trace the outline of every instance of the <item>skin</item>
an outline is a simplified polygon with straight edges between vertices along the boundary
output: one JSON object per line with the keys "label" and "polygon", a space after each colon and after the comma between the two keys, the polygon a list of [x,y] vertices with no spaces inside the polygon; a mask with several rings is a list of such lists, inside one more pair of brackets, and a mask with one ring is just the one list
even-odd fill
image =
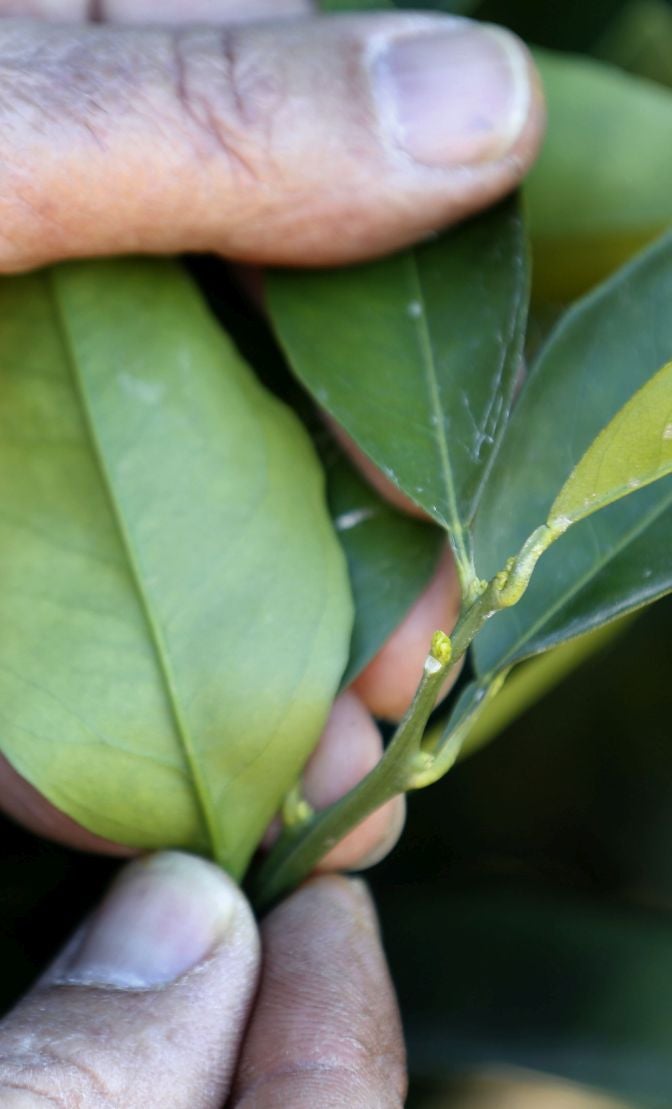
{"label": "skin", "polygon": [[[301,0],[0,0],[0,272],[19,272],[60,259],[128,252],[217,251],[240,263],[314,265],[349,262],[392,251],[493,202],[517,184],[534,158],[543,128],[543,106],[532,66],[514,44],[530,92],[522,125],[506,148],[484,148],[473,165],[432,166],[402,156],[376,118],[363,70],[367,41],[443,32],[444,17],[402,14],[315,20]],[[404,1055],[398,1016],[370,901],[360,884],[325,876],[306,885],[257,927],[239,891],[229,890],[235,926],[174,982],[141,992],[78,982],[65,986],[60,976],[67,951],[0,1028],[0,1093],[3,1106],[218,1106],[222,1104],[261,1106],[392,1106],[404,1104]],[[373,715],[398,720],[409,703],[433,630],[452,630],[460,604],[451,560],[444,557],[432,582],[377,657],[338,702],[305,774],[305,792],[313,807],[325,806],[356,783],[379,758],[383,746]],[[0,758],[0,805],[34,831],[75,847],[124,854],[57,811]],[[323,861],[323,869],[363,867],[385,855],[400,834],[404,803],[398,798],[370,817]],[[400,495],[346,439],[345,446],[371,483],[403,509]],[[122,938],[127,918],[118,909],[118,930]]]}
{"label": "skin", "polygon": [[[4,1109],[145,1109],[217,1109],[224,1104],[259,1109],[402,1106],[406,1085],[404,1048],[397,1005],[383,953],[373,905],[362,883],[331,876],[313,880],[266,917],[259,930],[240,891],[210,864],[183,856],[174,910],[179,914],[181,895],[197,877],[200,909],[205,914],[216,899],[228,898],[226,930],[195,963],[173,981],[149,988],[133,988],[110,980],[110,967],[81,982],[71,961],[82,936],[77,937],[0,1027],[0,1102]],[[98,913],[110,916],[122,895],[117,884]],[[146,880],[143,891],[145,908],[161,878]],[[122,912],[144,911],[132,893]],[[212,872],[205,883],[197,871],[207,867]],[[124,918],[117,913],[114,922],[117,931]]]}

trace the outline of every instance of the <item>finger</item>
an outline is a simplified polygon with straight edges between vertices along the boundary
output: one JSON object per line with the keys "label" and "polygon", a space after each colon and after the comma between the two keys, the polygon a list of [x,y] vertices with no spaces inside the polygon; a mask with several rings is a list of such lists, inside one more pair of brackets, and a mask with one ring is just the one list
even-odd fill
{"label": "finger", "polygon": [[340,878],[321,878],[311,881],[274,911],[262,925],[265,960],[260,991],[252,1022],[245,1039],[231,1103],[235,1109],[315,1109],[330,1109],[343,1106],[392,1109],[403,1105],[406,1084],[404,1048],[398,1010],[379,937],[373,906],[363,885]]}
{"label": "finger", "polygon": [[42,19],[61,22],[66,21],[80,22],[90,20],[141,24],[220,23],[249,22],[262,18],[278,18],[308,13],[312,9],[308,0],[0,0],[0,17],[18,17]]}
{"label": "finger", "polygon": [[[359,698],[352,690],[347,690],[337,697],[319,742],[306,766],[302,780],[302,793],[312,808],[319,811],[337,801],[358,784],[380,760],[383,752],[382,736],[372,717]],[[403,830],[406,810],[405,798],[401,795],[384,804],[365,819],[324,856],[315,869],[320,872],[361,870],[375,865],[393,849]],[[281,834],[282,822],[279,816],[270,826],[263,841],[263,849],[269,849]]]}
{"label": "finger", "polygon": [[[382,753],[382,737],[370,715],[354,692],[347,691],[336,700],[317,749],[307,765],[304,780],[305,797],[314,808],[322,809],[341,797],[358,783],[378,761]],[[80,850],[125,857],[138,853],[134,849],[115,843],[88,830],[55,807],[14,769],[0,754],[0,805],[5,813],[36,834]],[[361,869],[374,865],[394,847],[402,831],[405,817],[405,803],[402,796],[387,803],[365,820],[324,857],[318,869],[327,871]],[[281,825],[275,820],[263,841],[268,848],[277,838]]]}
{"label": "finger", "polygon": [[157,24],[176,23],[220,23],[249,22],[264,18],[277,18],[310,13],[311,7],[309,0],[100,0],[103,18],[107,21],[141,24],[153,22]]}
{"label": "finger", "polygon": [[257,980],[258,940],[252,913],[234,883],[212,864],[177,853],[168,853],[128,865],[101,906],[35,989],[0,1026],[0,1102],[5,1106],[61,1105],[76,1106],[113,1105],[136,1109],[219,1109],[226,1094]]}
{"label": "finger", "polygon": [[334,437],[369,484],[386,500],[404,513],[423,519],[428,519],[428,515],[394,484],[371,460],[357,444],[338,423],[323,411],[322,416],[329,427]]}
{"label": "finger", "polygon": [[448,17],[400,13],[260,23],[213,32],[212,28],[144,29],[6,22],[0,24],[0,59],[9,59],[0,117],[0,269],[18,270],[63,257],[141,251],[216,250],[237,259],[267,263],[320,264],[344,262],[401,246],[498,198],[518,181],[536,152],[542,125],[540,93],[525,49],[509,32]]}
{"label": "finger", "polygon": [[50,803],[43,795],[15,770],[4,756],[0,754],[0,809],[24,827],[38,835],[80,850],[124,857],[138,853],[132,849],[112,842],[89,831]]}
{"label": "finger", "polygon": [[[454,562],[450,554],[446,551],[431,582],[386,643],[353,683],[353,688],[367,708],[376,716],[383,719],[398,720],[407,710],[420,680],[433,633],[438,630],[450,633],[456,624],[460,609],[460,592]],[[458,667],[451,674],[440,695],[445,696],[460,672]]]}
{"label": "finger", "polygon": [[[336,700],[319,745],[309,760],[304,776],[305,797],[316,810],[324,809],[355,787],[378,762],[383,752],[382,737],[370,714],[354,691],[346,691]],[[317,869],[321,871],[363,869],[375,864],[392,850],[402,832],[405,818],[405,799],[400,796],[383,805],[351,832],[323,858]]]}

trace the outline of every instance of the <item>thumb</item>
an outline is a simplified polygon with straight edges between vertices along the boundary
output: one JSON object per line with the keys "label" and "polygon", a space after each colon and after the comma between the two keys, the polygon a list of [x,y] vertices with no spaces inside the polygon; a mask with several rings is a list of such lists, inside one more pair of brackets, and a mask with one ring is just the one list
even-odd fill
{"label": "thumb", "polygon": [[0,58],[6,85],[0,108],[0,270],[20,270],[61,257],[140,251],[215,250],[242,261],[323,265],[378,254],[410,242],[499,198],[520,180],[536,152],[542,128],[541,94],[525,47],[505,30],[452,17],[400,13],[288,20],[222,28],[49,25],[8,21],[0,25]]}
{"label": "thumb", "polygon": [[242,894],[220,870],[201,860],[170,852],[130,864],[115,882],[103,903],[39,983],[0,1026],[0,1103],[8,1109],[34,1109],[39,1105],[80,1106],[113,1105],[131,1109],[170,1105],[174,1109],[214,1109],[224,1103],[257,978],[258,942],[255,924]]}

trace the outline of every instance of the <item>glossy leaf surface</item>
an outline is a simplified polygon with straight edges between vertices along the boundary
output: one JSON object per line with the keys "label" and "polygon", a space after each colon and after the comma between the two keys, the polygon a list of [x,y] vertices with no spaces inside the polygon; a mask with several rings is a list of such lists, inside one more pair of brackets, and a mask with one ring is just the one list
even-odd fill
{"label": "glossy leaf surface", "polygon": [[600,433],[580,460],[552,505],[548,521],[551,527],[568,527],[621,498],[669,474],[672,470],[672,362],[668,364],[643,385]]}
{"label": "glossy leaf surface", "polygon": [[[518,402],[491,475],[476,526],[475,539],[478,572],[486,578],[498,570],[548,514],[551,499],[599,432],[638,389],[672,356],[672,238],[668,236],[569,312],[543,349]],[[667,477],[573,526],[542,558],[524,599],[512,610],[499,614],[482,630],[474,645],[479,672],[499,669],[655,599],[672,588],[672,480]]]}
{"label": "glossy leaf surface", "polygon": [[492,451],[507,417],[519,364],[527,304],[527,266],[523,228],[515,202],[510,202],[436,240],[382,261],[327,273],[282,272],[271,275],[267,286],[274,324],[291,364],[301,381],[390,479],[449,532],[461,569],[469,566],[468,528],[476,509]]}
{"label": "glossy leaf surface", "polygon": [[346,556],[355,606],[355,614],[349,661],[341,684],[346,685],[353,681],[398,626],[434,575],[446,538],[439,528],[396,511],[367,485],[345,459],[341,458],[328,468],[327,477],[329,501],[336,530]]}
{"label": "glossy leaf surface", "polygon": [[263,391],[208,313],[185,275],[170,263],[137,260],[78,265],[2,281],[0,491],[0,746],[13,765],[59,808],[96,833],[135,847],[187,847],[210,854],[239,875],[278,803],[316,742],[347,656],[351,606],[342,558],[324,503],[322,473],[306,436],[291,413]]}
{"label": "glossy leaf surface", "polygon": [[590,59],[537,51],[534,58],[540,69],[548,104],[548,132],[541,154],[525,185],[534,260],[535,290],[538,295],[561,300],[577,296],[627,260],[630,255],[672,225],[672,91]]}

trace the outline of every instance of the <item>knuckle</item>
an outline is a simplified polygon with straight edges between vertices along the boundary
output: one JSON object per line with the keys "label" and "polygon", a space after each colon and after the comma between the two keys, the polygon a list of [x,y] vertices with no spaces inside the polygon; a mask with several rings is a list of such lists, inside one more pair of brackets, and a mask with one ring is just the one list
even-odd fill
{"label": "knuckle", "polygon": [[180,111],[187,123],[192,140],[201,157],[223,154],[233,168],[254,182],[264,176],[267,163],[272,161],[273,121],[283,100],[281,83],[267,56],[242,37],[234,26],[208,32],[206,40],[199,32],[177,29],[172,37],[174,95]]}
{"label": "knuckle", "polygon": [[77,34],[67,37],[56,30],[50,39],[43,25],[12,24],[0,27],[0,219],[0,273],[20,272],[40,262],[62,239],[58,188],[49,188],[59,176],[58,166],[72,157],[82,144],[85,149],[100,143],[99,131],[104,117],[98,101],[100,79],[95,67],[87,65],[83,41]]}

